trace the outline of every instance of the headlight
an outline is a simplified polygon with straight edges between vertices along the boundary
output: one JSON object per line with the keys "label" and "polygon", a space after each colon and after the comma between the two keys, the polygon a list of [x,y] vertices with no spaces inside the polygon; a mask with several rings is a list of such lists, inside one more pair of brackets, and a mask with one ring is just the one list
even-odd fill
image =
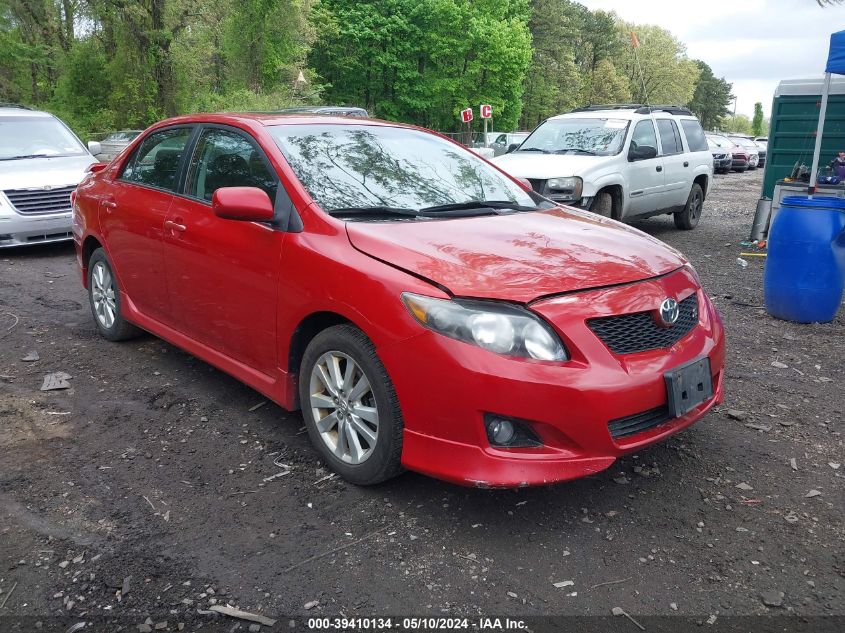
{"label": "headlight", "polygon": [[498,354],[549,361],[564,361],[569,357],[561,341],[548,325],[533,313],[515,306],[488,301],[444,300],[403,292],[402,299],[412,315],[421,325],[448,337],[475,345]]}
{"label": "headlight", "polygon": [[560,177],[547,180],[547,185],[549,192],[549,197],[554,200],[564,201],[579,200],[582,194],[583,182],[580,177]]}

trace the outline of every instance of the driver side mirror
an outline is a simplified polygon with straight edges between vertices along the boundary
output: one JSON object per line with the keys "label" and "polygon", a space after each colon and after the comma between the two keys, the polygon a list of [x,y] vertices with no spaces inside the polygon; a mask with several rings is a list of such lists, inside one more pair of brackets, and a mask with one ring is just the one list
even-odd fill
{"label": "driver side mirror", "polygon": [[102,147],[100,142],[94,141],[89,141],[87,145],[89,153],[95,156],[102,153]]}
{"label": "driver side mirror", "polygon": [[654,146],[642,145],[635,147],[631,147],[628,154],[628,161],[636,161],[650,159],[657,157],[657,150]]}
{"label": "driver side mirror", "polygon": [[519,143],[511,143],[507,148],[506,153],[510,153],[514,151],[519,147]]}
{"label": "driver side mirror", "polygon": [[244,221],[267,222],[274,220],[275,212],[272,201],[264,190],[254,187],[223,187],[214,191],[212,199],[212,210],[216,216],[224,219]]}

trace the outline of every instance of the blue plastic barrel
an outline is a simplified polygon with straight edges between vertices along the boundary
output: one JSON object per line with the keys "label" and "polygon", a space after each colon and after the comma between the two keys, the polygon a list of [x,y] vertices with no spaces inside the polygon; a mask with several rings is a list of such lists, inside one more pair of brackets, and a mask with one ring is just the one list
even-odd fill
{"label": "blue plastic barrel", "polygon": [[771,228],[768,244],[768,254],[764,274],[764,300],[767,311],[773,316],[785,320],[804,323],[833,321],[840,305],[845,277],[845,200],[831,197],[812,197],[791,196],[784,198]]}

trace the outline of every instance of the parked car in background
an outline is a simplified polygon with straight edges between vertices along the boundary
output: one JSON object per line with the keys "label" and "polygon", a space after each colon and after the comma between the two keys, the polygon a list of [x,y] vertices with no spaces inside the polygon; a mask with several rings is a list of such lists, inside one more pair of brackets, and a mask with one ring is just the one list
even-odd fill
{"label": "parked car in background", "polygon": [[79,187],[75,198],[74,231],[79,267],[99,333],[108,340],[127,339],[144,328],[235,376],[291,411],[300,408],[310,439],[328,466],[353,484],[375,484],[400,473],[403,468],[474,487],[523,487],[592,475],[611,466],[619,456],[638,451],[693,424],[723,398],[724,325],[693,269],[679,252],[637,230],[587,212],[557,206],[460,145],[422,129],[369,119],[251,115],[189,115],[161,122],[140,136],[118,160],[101,165]]}
{"label": "parked car in background", "polygon": [[[46,112],[36,111],[20,106],[1,106],[0,111],[0,248],[31,244],[52,242],[71,239],[71,194],[95,159],[71,130],[61,120]],[[99,144],[91,143],[91,151],[99,151]]]}
{"label": "parked car in background", "polygon": [[315,114],[331,116],[339,116],[363,118],[371,117],[366,109],[358,107],[334,106],[302,106],[300,107],[293,107],[281,109],[274,112],[281,114]]}
{"label": "parked car in background", "polygon": [[514,150],[520,144],[529,136],[530,132],[514,132],[510,133],[506,133],[496,134],[495,138],[490,145],[494,150],[495,155],[498,156]]}
{"label": "parked car in background", "polygon": [[494,163],[513,176],[527,179],[537,192],[557,202],[584,208],[598,214],[620,220],[627,220],[661,214],[672,214],[677,228],[692,229],[698,224],[704,200],[712,184],[713,159],[699,122],[688,110],[675,106],[650,106],[625,104],[591,106],[549,118],[537,127],[516,150],[494,159]]}
{"label": "parked car in background", "polygon": [[731,170],[737,172],[743,172],[749,169],[749,154],[745,148],[727,137],[721,134],[713,132],[707,132],[706,135],[709,142],[716,144],[719,148],[724,150],[732,155]]}
{"label": "parked car in background", "polygon": [[726,173],[732,169],[733,156],[730,151],[730,146],[726,144],[721,144],[714,138],[707,136],[707,143],[713,156],[714,172],[721,173]]}
{"label": "parked car in background", "polygon": [[762,140],[754,139],[754,143],[755,143],[758,149],[758,153],[759,157],[758,167],[763,168],[767,160],[767,140]]}
{"label": "parked car in background", "polygon": [[[727,137],[736,144],[745,149],[748,156],[748,169],[753,170],[760,166],[760,151],[758,146],[752,139],[745,137],[732,135]],[[765,151],[763,160],[765,161]]]}
{"label": "parked car in background", "polygon": [[123,130],[108,134],[107,136],[100,141],[100,145],[101,151],[94,156],[101,162],[109,162],[128,146],[130,142],[136,138],[143,130]]}

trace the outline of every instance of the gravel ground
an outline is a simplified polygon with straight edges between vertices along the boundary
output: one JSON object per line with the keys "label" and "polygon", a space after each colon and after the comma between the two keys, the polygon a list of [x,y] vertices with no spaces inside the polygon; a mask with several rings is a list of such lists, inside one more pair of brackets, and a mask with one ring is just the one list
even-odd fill
{"label": "gravel ground", "polygon": [[[240,383],[151,335],[120,345],[97,337],[69,244],[0,253],[0,631],[27,631],[98,619],[96,630],[145,630],[166,622],[159,630],[216,630],[211,606],[227,604],[282,620],[273,630],[305,616],[442,615],[607,615],[614,605],[637,617],[683,614],[701,619],[731,615],[843,616],[845,575],[842,417],[845,376],[845,310],[833,324],[804,326],[775,321],[760,308],[763,258],[749,256],[747,269],[737,263],[741,240],[748,235],[762,173],[718,176],[698,229],[680,233],[665,216],[637,225],[683,251],[691,259],[725,319],[729,348],[725,404],[689,430],[586,479],[552,487],[506,491],[467,490],[410,473],[377,488],[358,488],[328,476],[310,447],[299,416],[281,410]],[[41,392],[42,376],[58,370],[70,374],[70,390]],[[41,359],[31,363],[20,360],[34,349]],[[239,620],[225,619],[225,631],[237,630]]]}

